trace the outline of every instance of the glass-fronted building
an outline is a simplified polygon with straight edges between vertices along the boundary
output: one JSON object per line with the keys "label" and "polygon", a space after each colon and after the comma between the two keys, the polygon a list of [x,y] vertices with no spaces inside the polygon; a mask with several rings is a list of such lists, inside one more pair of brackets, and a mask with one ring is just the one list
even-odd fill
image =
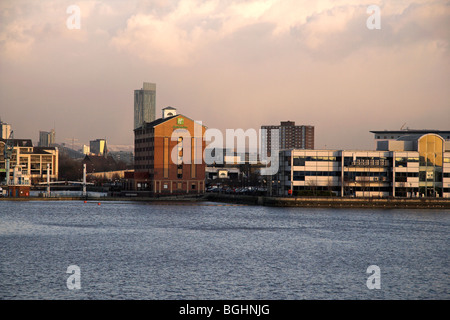
{"label": "glass-fronted building", "polygon": [[441,197],[450,198],[450,142],[438,134],[431,133],[402,136],[395,140],[378,141],[377,150],[373,151],[347,150],[280,150],[280,169],[274,180],[274,192],[279,195],[329,195],[359,197]]}

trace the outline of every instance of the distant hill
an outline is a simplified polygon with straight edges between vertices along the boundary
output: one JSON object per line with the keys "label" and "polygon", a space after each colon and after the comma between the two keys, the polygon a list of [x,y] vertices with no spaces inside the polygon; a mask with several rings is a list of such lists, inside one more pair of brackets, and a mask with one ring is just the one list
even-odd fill
{"label": "distant hill", "polygon": [[64,145],[56,144],[55,145],[57,148],[58,146],[59,152],[60,154],[65,155],[73,159],[82,159],[86,156],[82,152],[75,150]]}

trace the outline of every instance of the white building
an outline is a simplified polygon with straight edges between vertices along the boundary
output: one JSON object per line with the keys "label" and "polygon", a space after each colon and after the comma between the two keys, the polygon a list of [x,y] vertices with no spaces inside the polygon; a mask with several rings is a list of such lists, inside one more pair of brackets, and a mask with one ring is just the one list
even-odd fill
{"label": "white building", "polygon": [[280,150],[280,166],[278,174],[274,180],[275,193],[279,195],[288,195],[290,189],[294,195],[325,195],[331,192],[338,196],[373,197],[443,197],[450,198],[450,141],[446,141],[440,136],[436,134],[404,135],[396,140],[378,142],[377,151],[340,150]]}
{"label": "white building", "polygon": [[[59,166],[58,157],[59,152],[57,147],[33,147],[31,139],[13,139],[13,146],[14,146],[10,161],[10,178],[12,178],[13,171],[16,167],[20,168],[20,175],[27,178],[33,183],[43,182],[47,180],[47,164],[49,167],[50,181],[58,180],[58,170]],[[0,173],[5,174],[6,170],[6,160],[4,156],[5,140],[0,139]]]}

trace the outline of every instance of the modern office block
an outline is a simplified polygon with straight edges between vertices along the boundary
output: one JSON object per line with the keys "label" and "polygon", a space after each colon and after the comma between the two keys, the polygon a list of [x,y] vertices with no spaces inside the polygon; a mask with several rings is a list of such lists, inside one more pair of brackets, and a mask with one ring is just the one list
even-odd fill
{"label": "modern office block", "polygon": [[337,196],[370,197],[439,197],[450,198],[450,146],[442,136],[433,133],[423,134],[404,135],[393,141],[380,141],[378,150],[372,151],[350,150],[280,150],[280,164],[279,171],[274,180],[274,189],[278,195],[288,195],[290,190],[295,194],[306,194],[333,193]]}

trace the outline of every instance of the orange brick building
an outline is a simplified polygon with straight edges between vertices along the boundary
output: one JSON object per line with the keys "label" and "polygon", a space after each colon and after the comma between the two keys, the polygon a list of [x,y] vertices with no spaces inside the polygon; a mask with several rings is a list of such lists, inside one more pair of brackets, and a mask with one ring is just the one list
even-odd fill
{"label": "orange brick building", "polygon": [[155,194],[168,194],[205,193],[205,163],[203,157],[205,146],[203,139],[206,127],[181,114],[176,115],[176,109],[168,107],[164,109],[162,118],[149,123],[145,123],[140,127],[135,129],[135,170],[132,189],[140,191],[145,191]]}

